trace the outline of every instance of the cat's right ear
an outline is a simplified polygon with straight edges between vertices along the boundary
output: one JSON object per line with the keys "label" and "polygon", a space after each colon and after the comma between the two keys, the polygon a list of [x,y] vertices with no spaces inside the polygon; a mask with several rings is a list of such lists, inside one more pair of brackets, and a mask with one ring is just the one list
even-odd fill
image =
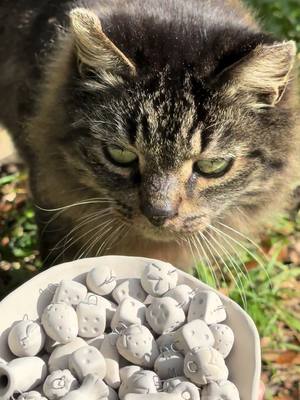
{"label": "cat's right ear", "polygon": [[102,76],[106,80],[108,84],[112,84],[120,82],[124,76],[134,76],[136,72],[135,66],[115,45],[104,33],[98,16],[92,11],[84,8],[75,8],[70,13],[70,25],[77,57],[79,72],[83,75],[94,71],[98,76]]}

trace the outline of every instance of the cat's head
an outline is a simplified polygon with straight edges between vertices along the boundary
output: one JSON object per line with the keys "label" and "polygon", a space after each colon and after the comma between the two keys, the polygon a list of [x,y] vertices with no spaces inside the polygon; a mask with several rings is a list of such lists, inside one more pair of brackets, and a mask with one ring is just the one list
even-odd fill
{"label": "cat's head", "polygon": [[94,193],[100,192],[112,200],[110,205],[118,217],[151,239],[168,240],[185,234],[201,231],[218,220],[243,214],[251,218],[272,204],[285,189],[285,181],[290,178],[291,160],[293,156],[295,116],[292,101],[293,95],[292,72],[296,51],[294,42],[260,43],[232,62],[205,75],[205,71],[196,65],[187,65],[178,70],[167,65],[163,68],[140,68],[116,47],[103,32],[98,18],[91,12],[78,9],[71,13],[72,33],[75,45],[77,78],[69,85],[72,96],[69,117],[72,121],[71,133],[66,133],[68,144],[65,150],[83,184]]}

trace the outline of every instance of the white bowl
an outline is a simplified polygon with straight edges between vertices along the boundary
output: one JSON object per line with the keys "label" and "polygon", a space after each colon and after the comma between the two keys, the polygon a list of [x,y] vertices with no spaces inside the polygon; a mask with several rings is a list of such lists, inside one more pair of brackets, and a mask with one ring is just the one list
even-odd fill
{"label": "white bowl", "polygon": [[[30,319],[34,320],[40,317],[43,310],[52,299],[53,291],[50,284],[57,284],[63,279],[73,279],[79,282],[85,282],[85,273],[95,266],[106,265],[112,267],[118,279],[131,278],[140,278],[144,267],[151,259],[135,257],[115,256],[105,256],[96,258],[91,258],[65,263],[51,268],[41,273],[24,284],[9,295],[0,303],[0,357],[8,361],[15,357],[10,352],[7,345],[7,338],[10,326],[17,320],[23,319],[25,314]],[[227,313],[227,319],[225,323],[231,327],[235,334],[235,343],[232,351],[226,360],[230,373],[229,379],[237,385],[242,400],[258,400],[259,385],[261,368],[260,342],[258,333],[254,323],[241,307],[224,295],[219,294],[225,306]],[[179,283],[186,284],[193,288],[213,289],[186,273],[179,270]]]}

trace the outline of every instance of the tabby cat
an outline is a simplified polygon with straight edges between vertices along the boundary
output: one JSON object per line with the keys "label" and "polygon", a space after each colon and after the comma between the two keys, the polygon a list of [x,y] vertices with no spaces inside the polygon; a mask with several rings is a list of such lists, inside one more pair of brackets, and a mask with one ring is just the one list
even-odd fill
{"label": "tabby cat", "polygon": [[295,76],[296,45],[291,41],[281,41],[262,31],[247,8],[237,0],[91,0],[80,2],[63,0],[18,0],[12,5],[11,0],[0,0],[0,120],[11,133],[18,149],[28,166],[32,193],[40,232],[41,253],[46,265],[82,257],[103,254],[122,254],[154,257],[170,261],[180,266],[190,266],[194,259],[226,256],[225,242],[232,246],[231,234],[246,235],[261,228],[265,218],[287,204],[299,166],[300,136]]}

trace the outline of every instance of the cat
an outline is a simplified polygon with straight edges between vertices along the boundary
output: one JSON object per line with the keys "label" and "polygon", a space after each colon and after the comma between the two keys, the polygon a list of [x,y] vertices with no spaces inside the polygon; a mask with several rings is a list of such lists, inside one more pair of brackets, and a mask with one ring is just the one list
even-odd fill
{"label": "cat", "polygon": [[20,153],[28,166],[31,190],[39,228],[41,255],[46,266],[82,257],[110,254],[146,256],[169,261],[184,268],[192,265],[195,260],[226,256],[224,242],[233,245],[231,235],[237,232],[236,240],[259,230],[272,213],[282,209],[289,201],[292,186],[299,172],[300,137],[295,68],[296,48],[294,41],[282,41],[263,31],[247,7],[237,0],[88,0],[84,2],[53,0],[19,0],[12,6],[10,0],[0,0],[0,122],[9,130]]}

